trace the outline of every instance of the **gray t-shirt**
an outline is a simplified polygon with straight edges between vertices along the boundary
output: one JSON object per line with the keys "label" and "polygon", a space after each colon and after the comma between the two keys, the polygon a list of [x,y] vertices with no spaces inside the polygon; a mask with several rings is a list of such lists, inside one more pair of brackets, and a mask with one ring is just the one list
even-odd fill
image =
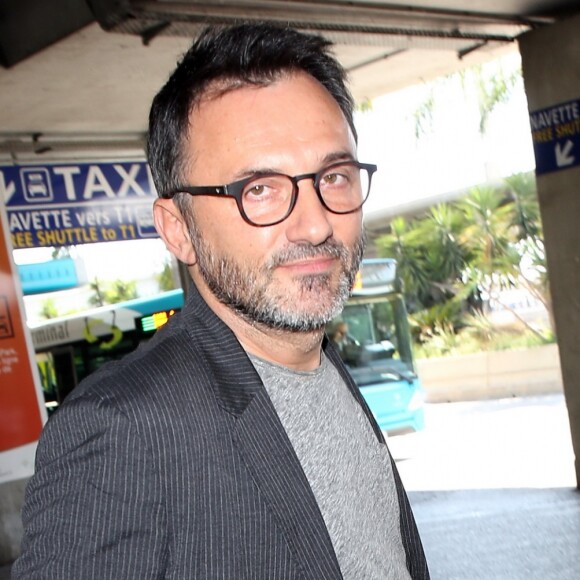
{"label": "gray t-shirt", "polygon": [[406,564],[406,556],[401,538],[398,501],[388,448],[378,441],[364,412],[349,391],[337,370],[323,354],[320,366],[316,370],[306,372],[296,371],[271,363],[250,355],[251,360],[261,378],[292,444],[312,489],[327,527],[343,576],[345,580],[410,579]]}

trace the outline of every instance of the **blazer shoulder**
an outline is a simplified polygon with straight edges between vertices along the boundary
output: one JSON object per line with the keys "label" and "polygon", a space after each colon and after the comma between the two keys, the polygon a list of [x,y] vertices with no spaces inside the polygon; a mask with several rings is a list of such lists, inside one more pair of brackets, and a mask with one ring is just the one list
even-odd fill
{"label": "blazer shoulder", "polygon": [[195,385],[206,375],[203,368],[205,364],[189,335],[184,328],[177,327],[168,332],[158,331],[160,334],[121,359],[107,363],[83,380],[69,395],[64,403],[87,397],[101,399],[119,407],[138,404],[157,405],[163,404],[165,400],[177,391],[183,388],[184,384]]}

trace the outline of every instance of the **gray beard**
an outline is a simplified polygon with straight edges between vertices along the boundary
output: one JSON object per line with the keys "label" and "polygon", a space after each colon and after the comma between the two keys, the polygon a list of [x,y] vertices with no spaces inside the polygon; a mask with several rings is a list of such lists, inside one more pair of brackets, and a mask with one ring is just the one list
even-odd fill
{"label": "gray beard", "polygon": [[[308,332],[319,330],[341,312],[351,292],[364,250],[365,241],[362,235],[350,250],[343,244],[331,239],[318,246],[307,244],[296,244],[279,251],[263,266],[244,266],[229,257],[215,256],[211,249],[199,235],[190,213],[187,220],[189,235],[195,251],[200,274],[210,290],[219,301],[233,310],[251,324],[258,324],[277,330],[296,332]],[[322,256],[340,259],[342,267],[337,288],[332,291],[332,278],[327,274],[304,276],[299,279],[299,296],[273,292],[271,286],[274,269],[278,266],[290,261]],[[303,301],[311,304],[316,296],[325,301],[308,312],[301,311],[299,306]]]}

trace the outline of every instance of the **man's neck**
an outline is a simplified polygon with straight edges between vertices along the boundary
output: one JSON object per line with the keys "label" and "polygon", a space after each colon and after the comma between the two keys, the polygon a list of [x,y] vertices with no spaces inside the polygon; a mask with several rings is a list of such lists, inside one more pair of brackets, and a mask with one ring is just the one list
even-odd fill
{"label": "man's neck", "polygon": [[207,288],[197,288],[211,310],[231,329],[242,346],[247,352],[270,362],[296,370],[306,371],[315,369],[320,365],[321,355],[321,345],[324,334],[324,329],[308,332],[287,331],[270,328],[262,324],[254,323],[245,319],[229,307],[219,302]]}
{"label": "man's neck", "polygon": [[294,370],[305,371],[313,370],[319,367],[321,360],[321,347],[323,331],[309,332],[296,332],[280,331],[261,328],[257,326],[249,326],[248,330],[238,333],[235,328],[231,328],[246,351],[268,361]]}

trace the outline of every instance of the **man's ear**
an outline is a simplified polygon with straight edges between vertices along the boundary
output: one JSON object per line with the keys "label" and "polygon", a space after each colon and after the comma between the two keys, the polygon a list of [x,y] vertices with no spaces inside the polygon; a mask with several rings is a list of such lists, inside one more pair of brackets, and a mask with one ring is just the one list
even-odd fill
{"label": "man's ear", "polygon": [[193,265],[196,261],[196,255],[188,233],[187,225],[184,218],[172,199],[157,198],[154,203],[153,210],[154,221],[156,229],[169,251],[180,261],[188,265]]}

